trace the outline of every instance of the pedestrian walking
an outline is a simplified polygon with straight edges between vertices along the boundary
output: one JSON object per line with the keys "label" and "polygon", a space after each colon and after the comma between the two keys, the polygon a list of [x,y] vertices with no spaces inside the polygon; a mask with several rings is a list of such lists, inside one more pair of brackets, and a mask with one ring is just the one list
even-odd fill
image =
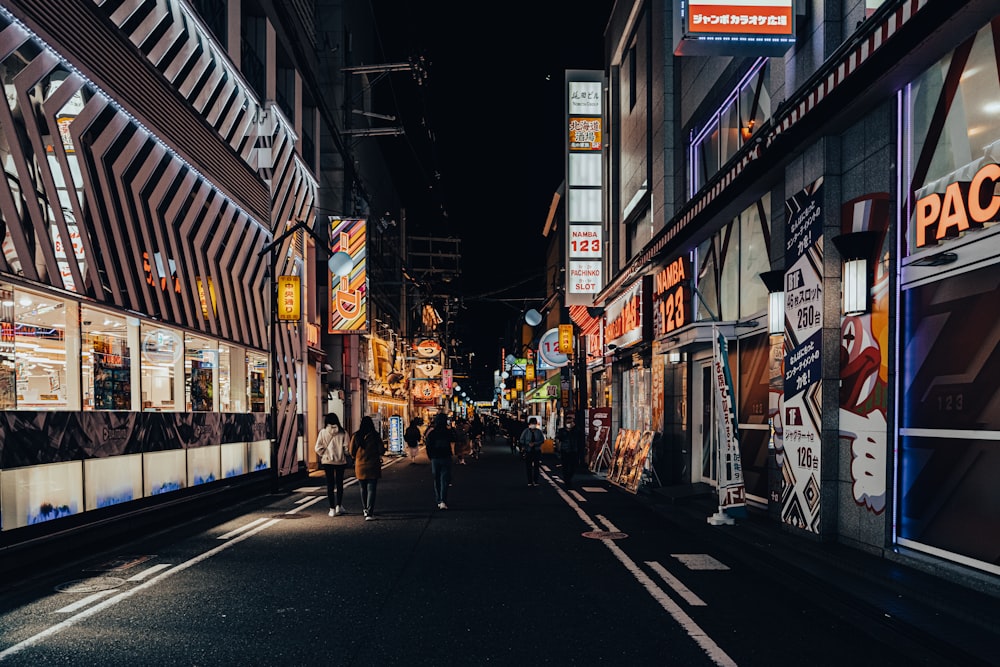
{"label": "pedestrian walking", "polygon": [[458,465],[466,465],[466,459],[472,452],[472,446],[469,435],[469,428],[467,420],[460,418],[456,420],[457,421],[453,430],[456,438],[454,452],[458,460]]}
{"label": "pedestrian walking", "polygon": [[374,422],[370,416],[366,416],[361,419],[359,430],[352,436],[350,443],[350,454],[354,457],[355,465],[355,474],[359,484],[365,520],[370,521],[375,519],[374,511],[378,481],[381,475],[381,468],[382,456],[385,450],[381,437],[374,426]]}
{"label": "pedestrian walking", "polygon": [[329,504],[329,516],[337,516],[346,514],[342,503],[345,471],[350,462],[348,450],[348,435],[341,425],[338,416],[334,413],[328,413],[324,421],[324,428],[320,430],[315,443],[314,448],[320,458],[320,462],[325,474],[328,500]]}
{"label": "pedestrian walking", "polygon": [[537,417],[531,417],[528,421],[528,426],[522,432],[518,440],[524,460],[528,486],[537,486],[542,446],[545,438],[539,427]]}
{"label": "pedestrian walking", "polygon": [[435,416],[433,425],[424,436],[425,449],[430,461],[436,502],[439,510],[448,510],[447,501],[448,491],[451,479],[451,473],[453,446],[456,441],[456,436],[454,430],[448,427],[447,415],[440,413]]}
{"label": "pedestrian walking", "polygon": [[572,488],[572,481],[578,464],[583,443],[582,429],[577,426],[575,416],[570,414],[565,417],[564,425],[557,433],[555,438],[561,463],[563,480],[567,489]]}
{"label": "pedestrian walking", "polygon": [[424,423],[420,417],[414,417],[411,421],[404,433],[404,439],[408,448],[408,454],[411,464],[416,463],[416,459],[419,452],[419,446],[421,438],[420,426]]}

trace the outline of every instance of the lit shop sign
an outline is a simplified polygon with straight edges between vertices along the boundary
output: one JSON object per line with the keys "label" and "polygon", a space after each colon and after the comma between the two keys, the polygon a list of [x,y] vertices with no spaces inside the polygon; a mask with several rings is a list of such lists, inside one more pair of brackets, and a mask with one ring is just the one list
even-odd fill
{"label": "lit shop sign", "polygon": [[681,19],[674,22],[674,55],[783,55],[795,42],[793,0],[689,0],[674,0],[675,15]]}
{"label": "lit shop sign", "polygon": [[918,199],[916,203],[915,248],[936,245],[942,239],[958,237],[971,229],[983,228],[984,224],[997,221],[1000,210],[1000,195],[996,194],[996,185],[1000,177],[1000,165],[990,163],[981,167],[969,181],[957,180],[948,184],[943,194],[932,193]]}
{"label": "lit shop sign", "polygon": [[604,216],[603,177],[603,70],[567,70],[565,81],[565,110],[566,200],[564,208],[566,217],[565,258],[566,274],[565,305],[592,305],[594,296],[603,289],[603,240],[602,235]]}
{"label": "lit shop sign", "polygon": [[651,301],[649,297],[651,289],[651,282],[649,277],[643,277],[605,309],[605,337],[608,346],[614,345],[619,348],[629,346],[642,341],[646,334],[650,333],[651,314],[646,311]]}
{"label": "lit shop sign", "polygon": [[329,333],[349,333],[367,330],[366,220],[330,218],[330,248],[331,260],[328,264],[330,271]]}
{"label": "lit shop sign", "polygon": [[279,276],[278,281],[278,292],[277,296],[278,300],[277,317],[278,321],[296,321],[301,318],[300,299],[301,288],[300,278],[297,276]]}
{"label": "lit shop sign", "polygon": [[653,337],[658,338],[675,330],[688,322],[690,314],[691,295],[690,290],[690,263],[687,257],[681,256],[659,270],[653,277]]}

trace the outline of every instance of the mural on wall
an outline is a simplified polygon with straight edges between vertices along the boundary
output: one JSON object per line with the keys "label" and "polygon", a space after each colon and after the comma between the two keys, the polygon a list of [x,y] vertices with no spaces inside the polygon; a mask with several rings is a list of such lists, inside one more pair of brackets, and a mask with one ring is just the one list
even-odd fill
{"label": "mural on wall", "polygon": [[888,338],[889,334],[889,250],[885,233],[888,225],[890,205],[889,193],[876,193],[849,201],[841,207],[841,234],[876,232],[869,262],[873,267],[870,312],[843,317],[841,325],[839,420],[841,445],[850,447],[852,490],[855,503],[875,514],[882,514],[886,505],[887,483]]}
{"label": "mural on wall", "polygon": [[820,527],[820,513],[822,397],[821,386],[823,289],[823,179],[820,178],[785,202],[787,226],[786,239],[786,255],[789,265],[785,272],[785,316],[784,397],[782,487],[781,516],[784,523],[818,534]]}

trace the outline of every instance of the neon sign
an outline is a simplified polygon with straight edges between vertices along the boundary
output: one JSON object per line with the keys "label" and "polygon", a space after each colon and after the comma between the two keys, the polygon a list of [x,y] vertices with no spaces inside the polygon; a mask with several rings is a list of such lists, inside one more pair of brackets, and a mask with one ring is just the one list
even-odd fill
{"label": "neon sign", "polygon": [[957,238],[971,229],[980,229],[987,223],[996,222],[1000,208],[1000,195],[996,194],[996,185],[1000,177],[1000,165],[989,163],[980,168],[969,182],[956,181],[947,185],[943,194],[932,193],[917,200],[915,209],[916,221],[916,249],[935,244],[946,238]]}

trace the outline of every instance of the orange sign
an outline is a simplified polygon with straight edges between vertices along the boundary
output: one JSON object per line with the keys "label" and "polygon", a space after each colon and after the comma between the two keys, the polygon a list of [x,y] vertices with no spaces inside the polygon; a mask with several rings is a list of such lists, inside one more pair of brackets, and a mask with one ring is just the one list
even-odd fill
{"label": "orange sign", "polygon": [[573,356],[573,326],[568,324],[558,326],[558,340],[559,352],[568,356]]}
{"label": "orange sign", "polygon": [[295,321],[299,320],[301,316],[300,305],[300,278],[297,276],[279,276],[278,280],[277,309],[277,318],[281,321]]}
{"label": "orange sign", "polygon": [[569,150],[577,150],[600,151],[602,147],[602,119],[598,117],[570,117],[569,122]]}
{"label": "orange sign", "polygon": [[791,0],[774,0],[766,5],[753,0],[732,0],[725,4],[708,3],[698,0],[694,0],[689,4],[688,19],[688,32],[692,34],[703,33],[724,33],[746,35],[790,35],[793,29]]}
{"label": "orange sign", "polygon": [[943,239],[958,236],[973,228],[981,228],[985,223],[996,221],[1000,208],[1000,195],[995,194],[996,185],[1000,177],[1000,165],[992,163],[982,166],[969,182],[951,182],[943,194],[933,193],[919,199],[916,203],[916,247],[920,248],[929,245],[935,245]]}

